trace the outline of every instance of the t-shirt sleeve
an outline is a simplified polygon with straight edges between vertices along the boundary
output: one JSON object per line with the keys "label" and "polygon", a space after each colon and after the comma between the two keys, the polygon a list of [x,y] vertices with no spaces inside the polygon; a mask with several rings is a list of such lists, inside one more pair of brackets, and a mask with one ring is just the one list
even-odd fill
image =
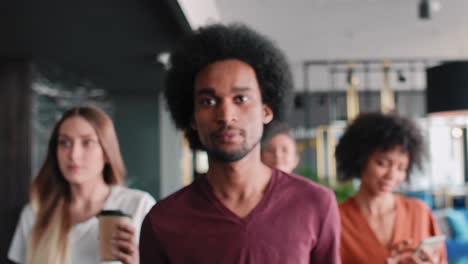
{"label": "t-shirt sleeve", "polygon": [[16,228],[8,253],[8,258],[12,261],[18,263],[25,263],[25,259],[27,254],[27,250],[31,231],[34,220],[34,214],[32,208],[29,206],[25,206],[22,211],[20,217],[19,221]]}
{"label": "t-shirt sleeve", "polygon": [[152,263],[165,264],[170,262],[165,254],[161,244],[153,227],[151,222],[150,215],[147,215],[142,225],[139,244],[140,264],[154,264]]}
{"label": "t-shirt sleeve", "polygon": [[136,230],[137,238],[136,236],[137,241],[139,240],[140,228],[145,217],[154,205],[156,202],[154,198],[150,195],[148,193],[144,193],[140,199],[138,203],[138,208],[133,216],[134,218],[134,224],[136,228]]}
{"label": "t-shirt sleeve", "polygon": [[310,263],[323,263],[324,260],[328,260],[325,263],[340,264],[341,262],[339,251],[340,247],[340,222],[338,208],[336,200],[334,195],[331,191],[327,193],[329,197],[324,202],[328,200],[328,204],[324,207],[325,211],[323,218],[321,220],[321,230],[318,231],[317,243],[315,247],[312,251],[310,257]]}
{"label": "t-shirt sleeve", "polygon": [[142,199],[141,204],[141,209],[144,216],[149,212],[156,202],[154,198],[150,195],[146,193],[145,194]]}

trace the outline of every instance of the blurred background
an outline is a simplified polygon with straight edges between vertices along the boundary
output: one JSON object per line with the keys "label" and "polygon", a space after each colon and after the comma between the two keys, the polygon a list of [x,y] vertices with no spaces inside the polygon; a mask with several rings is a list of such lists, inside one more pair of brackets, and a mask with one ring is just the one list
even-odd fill
{"label": "blurred background", "polygon": [[346,124],[359,113],[371,111],[392,111],[414,118],[424,131],[429,154],[424,169],[412,173],[411,180],[398,191],[425,200],[435,211],[444,208],[465,208],[467,196],[468,164],[467,115],[463,112],[468,106],[468,0],[240,0],[146,0],[58,1],[4,0],[0,4],[0,162],[3,170],[0,174],[0,194],[3,202],[0,206],[0,263],[7,263],[5,257],[20,210],[27,201],[29,183],[36,174],[43,160],[52,126],[64,110],[79,104],[95,104],[107,111],[114,120],[128,172],[127,182],[129,186],[147,191],[159,199],[189,183],[197,173],[203,173],[207,168],[206,154],[191,152],[182,134],[176,131],[168,115],[161,94],[170,49],[186,34],[204,25],[215,22],[243,22],[272,39],[286,53],[293,72],[295,97],[292,104],[290,122],[301,158],[297,173],[334,189],[340,202],[355,191],[360,182],[339,182],[334,159],[334,148]]}

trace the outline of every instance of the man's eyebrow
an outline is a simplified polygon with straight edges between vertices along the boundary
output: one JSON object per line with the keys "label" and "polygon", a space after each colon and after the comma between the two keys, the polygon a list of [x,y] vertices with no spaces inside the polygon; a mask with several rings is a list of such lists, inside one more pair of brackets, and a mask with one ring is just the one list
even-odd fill
{"label": "man's eyebrow", "polygon": [[[215,95],[215,90],[214,88],[206,87],[208,88],[203,88],[199,89],[196,91],[196,95]],[[250,87],[232,87],[231,90],[231,92],[235,93],[244,92],[252,90]]]}
{"label": "man's eyebrow", "polygon": [[251,90],[251,88],[249,87],[234,87],[230,90],[233,92],[243,92]]}
{"label": "man's eyebrow", "polygon": [[213,88],[202,88],[196,91],[196,95],[214,95],[215,93]]}

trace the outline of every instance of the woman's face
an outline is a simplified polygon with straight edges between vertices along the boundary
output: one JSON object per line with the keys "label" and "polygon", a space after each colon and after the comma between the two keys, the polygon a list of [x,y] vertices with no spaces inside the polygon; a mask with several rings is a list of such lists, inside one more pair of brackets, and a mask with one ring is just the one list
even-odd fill
{"label": "woman's face", "polygon": [[399,145],[387,151],[381,151],[377,150],[370,155],[362,172],[361,177],[361,188],[365,188],[369,192],[374,195],[384,194],[392,192],[394,188],[401,184],[406,178],[410,159],[408,152],[403,151]]}
{"label": "woman's face", "polygon": [[59,129],[57,152],[58,163],[60,170],[67,181],[71,184],[81,184],[92,181],[95,181],[103,178],[102,174],[105,163],[104,153],[95,130],[87,120],[79,116],[75,116],[65,120],[62,124]]}
{"label": "woman's face", "polygon": [[262,146],[262,161],[267,165],[271,167],[276,168],[289,173],[295,169],[299,162],[299,157],[296,150],[296,146],[294,140],[289,136],[285,134],[278,134],[270,139],[266,145]]}

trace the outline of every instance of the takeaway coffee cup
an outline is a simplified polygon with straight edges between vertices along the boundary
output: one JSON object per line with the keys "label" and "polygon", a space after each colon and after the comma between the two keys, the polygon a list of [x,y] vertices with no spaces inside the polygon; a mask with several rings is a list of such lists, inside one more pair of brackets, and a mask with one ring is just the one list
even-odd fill
{"label": "takeaway coffee cup", "polygon": [[99,220],[99,245],[100,255],[101,261],[111,261],[116,260],[112,253],[112,246],[111,242],[113,234],[117,231],[119,223],[130,223],[131,217],[119,210],[102,210],[97,216]]}

